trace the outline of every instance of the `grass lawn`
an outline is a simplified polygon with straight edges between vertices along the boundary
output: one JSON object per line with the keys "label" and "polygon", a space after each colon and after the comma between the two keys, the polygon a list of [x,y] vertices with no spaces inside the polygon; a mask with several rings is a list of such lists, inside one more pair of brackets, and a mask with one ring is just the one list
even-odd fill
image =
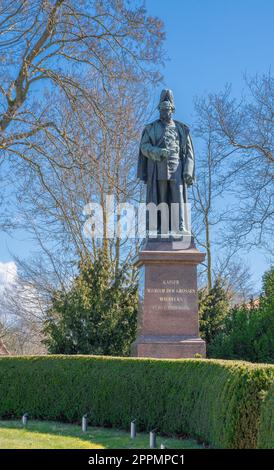
{"label": "grass lawn", "polygon": [[[105,428],[89,427],[86,433],[82,432],[80,426],[68,424],[49,422],[32,421],[28,423],[27,428],[23,428],[21,422],[17,421],[0,421],[0,449],[145,449],[149,448],[149,434],[141,433],[134,440],[130,439],[129,432],[113,429]],[[169,438],[157,436],[157,445],[159,448],[161,443],[165,444],[167,448],[174,449],[197,449],[202,447],[192,440]]]}

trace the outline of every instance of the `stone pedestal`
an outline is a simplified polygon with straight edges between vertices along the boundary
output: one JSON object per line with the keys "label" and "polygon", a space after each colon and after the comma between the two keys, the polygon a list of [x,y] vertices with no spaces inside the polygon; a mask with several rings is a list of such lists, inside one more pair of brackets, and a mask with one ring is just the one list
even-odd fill
{"label": "stone pedestal", "polygon": [[142,357],[169,358],[192,358],[198,353],[204,357],[206,353],[205,343],[199,336],[197,285],[197,265],[204,260],[205,255],[197,250],[193,242],[187,245],[180,241],[167,241],[149,240],[141,250],[136,261],[140,274],[139,306],[137,339],[132,346],[132,355]]}

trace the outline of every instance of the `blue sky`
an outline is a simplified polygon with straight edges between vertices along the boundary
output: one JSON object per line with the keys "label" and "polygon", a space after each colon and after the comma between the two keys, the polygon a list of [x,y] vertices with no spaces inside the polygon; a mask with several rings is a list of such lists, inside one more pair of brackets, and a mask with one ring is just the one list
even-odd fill
{"label": "blue sky", "polygon": [[245,72],[251,75],[268,71],[273,63],[274,47],[274,0],[268,0],[147,0],[147,6],[150,14],[156,14],[164,21],[167,35],[166,50],[170,59],[167,63],[164,72],[166,84],[173,89],[176,99],[177,109],[181,111],[186,119],[190,121],[193,107],[192,102],[194,96],[222,89],[226,83],[232,83],[234,94],[240,96],[243,86],[242,76]]}
{"label": "blue sky", "polygon": [[[242,77],[244,73],[251,75],[268,72],[273,64],[274,44],[274,0],[147,0],[146,4],[149,14],[159,16],[165,23],[165,28],[167,36],[165,47],[169,59],[163,72],[166,86],[174,91],[178,118],[191,125],[193,118],[193,97],[199,96],[222,89],[226,83],[232,83],[232,90],[236,97],[240,96],[244,85]],[[12,260],[11,251],[20,256],[29,256],[33,243],[25,240],[25,236],[22,232],[12,239],[4,234],[0,234],[0,262],[5,263]],[[267,263],[263,254],[255,250],[247,255],[252,261],[251,265],[255,287],[259,288],[261,276],[267,267]],[[160,90],[155,90],[156,97]]]}
{"label": "blue sky", "polygon": [[[194,96],[202,96],[212,92],[220,91],[228,83],[232,83],[232,91],[235,97],[240,97],[244,88],[243,74],[252,75],[266,73],[273,68],[274,50],[274,0],[158,0],[147,0],[147,6],[149,14],[158,16],[165,21],[165,28],[167,37],[165,47],[169,59],[163,71],[166,86],[172,89],[174,93],[177,112],[176,117],[191,126],[194,118],[193,101]],[[262,275],[269,265],[268,256],[254,248],[242,256],[250,267],[255,290],[260,290]],[[159,94],[160,89],[155,91]]]}

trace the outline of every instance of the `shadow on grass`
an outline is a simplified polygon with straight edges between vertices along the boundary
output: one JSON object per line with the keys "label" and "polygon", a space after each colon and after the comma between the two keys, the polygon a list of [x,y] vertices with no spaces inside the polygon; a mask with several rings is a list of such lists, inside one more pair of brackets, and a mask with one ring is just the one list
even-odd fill
{"label": "shadow on grass", "polygon": [[[132,449],[145,449],[149,448],[149,435],[144,433],[137,434],[136,440],[130,439],[129,432],[112,428],[89,427],[86,433],[82,432],[80,426],[56,422],[30,421],[26,428],[18,421],[0,421],[0,440],[2,435],[6,440],[10,439],[8,435],[5,436],[5,431],[12,430],[22,431],[17,437],[12,435],[13,444],[12,448],[16,448],[16,441],[17,439],[19,448],[23,448],[24,442],[29,442],[33,437],[33,444],[30,448],[35,448],[35,437],[39,442],[39,448],[45,442],[45,448],[71,448]],[[203,449],[195,440],[186,439],[181,439],[157,436],[157,448],[163,442],[168,449]],[[52,435],[52,441],[47,440]],[[43,436],[47,435],[47,439]]]}

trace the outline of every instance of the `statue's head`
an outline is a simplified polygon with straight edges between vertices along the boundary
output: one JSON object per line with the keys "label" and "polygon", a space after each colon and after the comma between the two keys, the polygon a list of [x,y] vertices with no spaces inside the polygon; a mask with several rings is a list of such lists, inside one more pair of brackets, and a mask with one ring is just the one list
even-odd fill
{"label": "statue's head", "polygon": [[161,120],[168,122],[171,120],[172,114],[175,110],[173,94],[171,90],[167,89],[163,89],[160,96],[160,101],[158,107],[158,108],[160,112],[160,116]]}

